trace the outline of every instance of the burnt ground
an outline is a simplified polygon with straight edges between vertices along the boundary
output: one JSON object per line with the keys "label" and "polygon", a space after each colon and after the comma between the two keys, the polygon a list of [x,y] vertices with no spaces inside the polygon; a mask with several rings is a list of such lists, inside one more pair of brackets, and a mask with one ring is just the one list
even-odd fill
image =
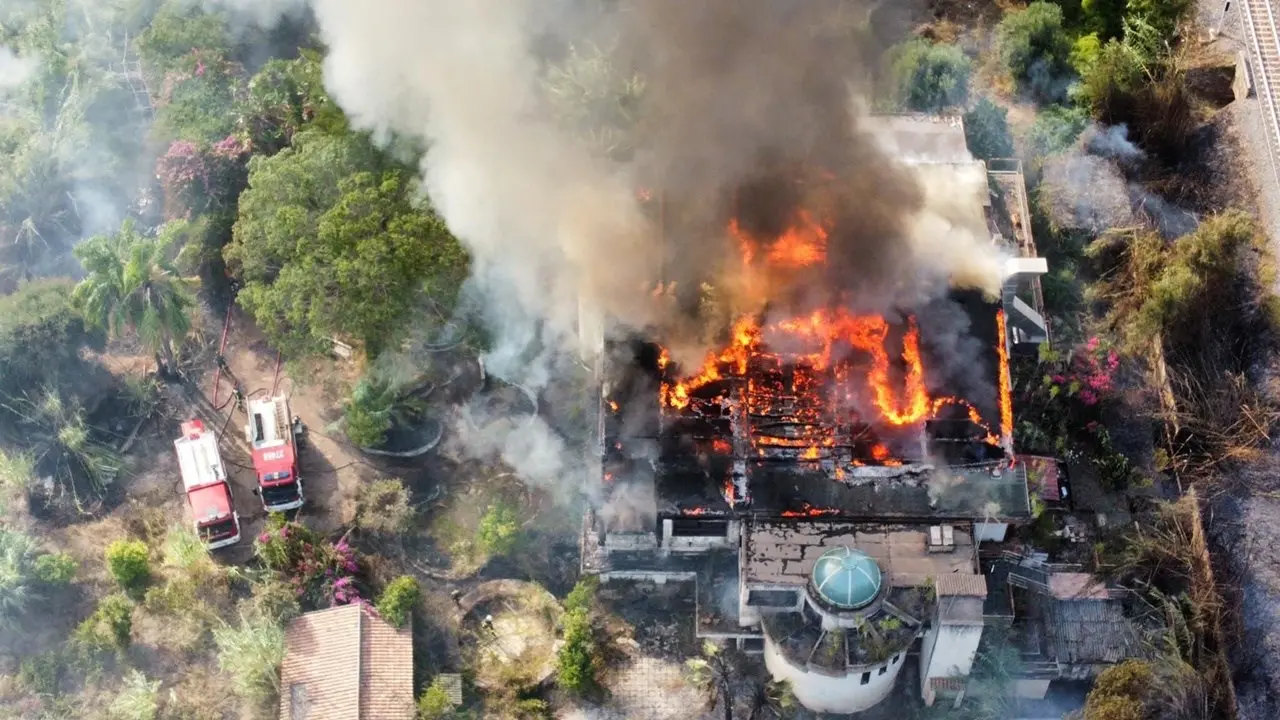
{"label": "burnt ground", "polygon": [[[1230,609],[1225,633],[1233,642],[1229,652],[1240,720],[1269,720],[1280,716],[1280,484],[1276,480],[1280,467],[1280,453],[1274,449],[1265,460],[1231,474],[1222,490],[1212,494],[1206,505],[1206,529],[1218,582]],[[1268,157],[1260,101],[1254,97],[1228,105],[1215,116],[1222,140],[1211,151],[1216,155],[1203,163],[1217,179],[1205,187],[1220,208],[1231,205],[1245,209],[1259,219],[1269,236],[1273,254],[1280,250],[1280,231],[1276,219],[1280,204],[1280,192]],[[1197,3],[1197,18],[1202,28],[1220,27],[1221,33],[1207,46],[1220,53],[1232,55],[1245,46],[1240,10],[1234,6],[1223,19],[1221,2],[1206,0]],[[1258,374],[1274,377],[1277,369],[1273,366]]]}

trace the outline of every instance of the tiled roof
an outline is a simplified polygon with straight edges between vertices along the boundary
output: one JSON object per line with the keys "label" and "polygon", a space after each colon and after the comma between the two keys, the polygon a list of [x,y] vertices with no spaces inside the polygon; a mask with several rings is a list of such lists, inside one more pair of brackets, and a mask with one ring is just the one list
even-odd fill
{"label": "tiled roof", "polygon": [[988,592],[986,578],[982,575],[958,573],[951,573],[937,576],[936,581],[937,595],[942,596],[961,596],[985,598]]}
{"label": "tiled roof", "polygon": [[364,604],[353,604],[305,614],[291,622],[286,631],[284,660],[281,671],[281,720],[410,720],[414,715],[412,637],[409,628],[397,630]]}
{"label": "tiled roof", "polygon": [[1105,600],[1048,601],[1046,608],[1046,630],[1052,656],[1057,662],[1065,664],[1113,663],[1144,655],[1139,630],[1125,617],[1121,603]]}

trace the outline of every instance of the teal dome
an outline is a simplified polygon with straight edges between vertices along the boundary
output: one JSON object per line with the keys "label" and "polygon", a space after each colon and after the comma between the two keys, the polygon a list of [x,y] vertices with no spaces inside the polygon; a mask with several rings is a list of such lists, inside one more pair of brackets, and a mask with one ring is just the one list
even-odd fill
{"label": "teal dome", "polygon": [[882,574],[875,560],[860,551],[845,547],[830,549],[822,554],[816,562],[812,574],[813,586],[822,601],[841,610],[857,610],[870,604],[879,594],[882,584]]}

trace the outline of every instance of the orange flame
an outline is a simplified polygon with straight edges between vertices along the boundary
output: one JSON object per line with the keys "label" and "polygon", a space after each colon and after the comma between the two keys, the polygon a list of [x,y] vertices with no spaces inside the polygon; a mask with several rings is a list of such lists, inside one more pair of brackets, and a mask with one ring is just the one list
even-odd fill
{"label": "orange flame", "polygon": [[616,413],[619,409],[619,406],[617,402],[609,399],[608,404],[611,411]]}
{"label": "orange flame", "polygon": [[1001,308],[996,315],[998,333],[997,348],[999,359],[999,386],[1000,426],[1002,437],[1007,440],[1011,438],[1013,433],[1013,415],[1011,393],[1011,378],[1007,345],[1007,326],[1005,312]]}
{"label": "orange flame", "polygon": [[[828,231],[805,211],[800,211],[796,216],[795,221],[785,232],[770,243],[764,256],[768,265],[783,269],[794,269],[818,265],[826,260],[827,252]],[[738,241],[741,247],[745,263],[751,265],[763,244],[740,227],[737,220],[732,219],[728,230]]]}
{"label": "orange flame", "polygon": [[681,514],[687,516],[696,516],[708,514],[710,512],[708,508],[702,507],[695,507],[681,510]]}
{"label": "orange flame", "polygon": [[780,514],[784,517],[818,517],[835,515],[839,514],[839,510],[835,508],[817,508],[808,503],[804,503],[801,510],[797,511],[792,510],[784,511]]}

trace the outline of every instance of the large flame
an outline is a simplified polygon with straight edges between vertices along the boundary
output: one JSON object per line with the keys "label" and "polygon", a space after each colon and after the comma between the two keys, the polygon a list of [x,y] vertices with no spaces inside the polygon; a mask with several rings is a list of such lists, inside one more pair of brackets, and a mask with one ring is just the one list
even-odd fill
{"label": "large flame", "polygon": [[[898,347],[891,325],[882,315],[859,315],[838,306],[761,324],[758,314],[744,313],[734,322],[727,345],[718,352],[708,352],[698,370],[679,379],[669,378],[670,354],[663,348],[657,364],[664,377],[660,392],[661,405],[680,411],[690,406],[699,390],[724,381],[736,381],[746,390],[740,395],[752,417],[775,417],[800,429],[789,435],[752,434],[750,440],[753,452],[764,457],[766,450],[789,451],[801,462],[820,462],[836,441],[829,430],[822,430],[824,416],[841,422],[852,413],[857,421],[899,427],[916,425],[937,416],[944,407],[958,404],[966,409],[968,419],[985,432],[984,442],[998,446],[1001,441],[971,404],[957,397],[931,397],[926,386],[918,327],[914,317],[908,317]],[[758,264],[769,270],[793,271],[826,262],[828,230],[803,210],[797,213],[791,226],[771,242],[763,242],[743,229],[735,219],[728,227],[730,235],[738,242],[746,269]],[[1008,362],[1005,347],[1005,321],[1002,311],[998,316],[1000,341],[1001,437],[1010,437],[1013,415],[1008,395]],[[864,459],[885,466],[900,465],[887,446],[876,442]],[[765,377],[787,367],[790,387],[784,388]],[[718,391],[711,402],[723,404],[731,395]],[[726,484],[725,498],[732,505],[735,499],[731,484]],[[817,402],[795,401],[794,396],[819,397]],[[826,398],[834,378],[837,398]],[[860,417],[873,408],[875,418]]]}
{"label": "large flame", "polygon": [[1007,335],[1007,321],[1003,309],[997,311],[996,315],[998,332],[997,343],[997,350],[999,358],[999,392],[1000,426],[1002,437],[1007,440],[1011,439],[1013,431],[1013,415],[1011,393],[1011,379],[1008,354]]}

